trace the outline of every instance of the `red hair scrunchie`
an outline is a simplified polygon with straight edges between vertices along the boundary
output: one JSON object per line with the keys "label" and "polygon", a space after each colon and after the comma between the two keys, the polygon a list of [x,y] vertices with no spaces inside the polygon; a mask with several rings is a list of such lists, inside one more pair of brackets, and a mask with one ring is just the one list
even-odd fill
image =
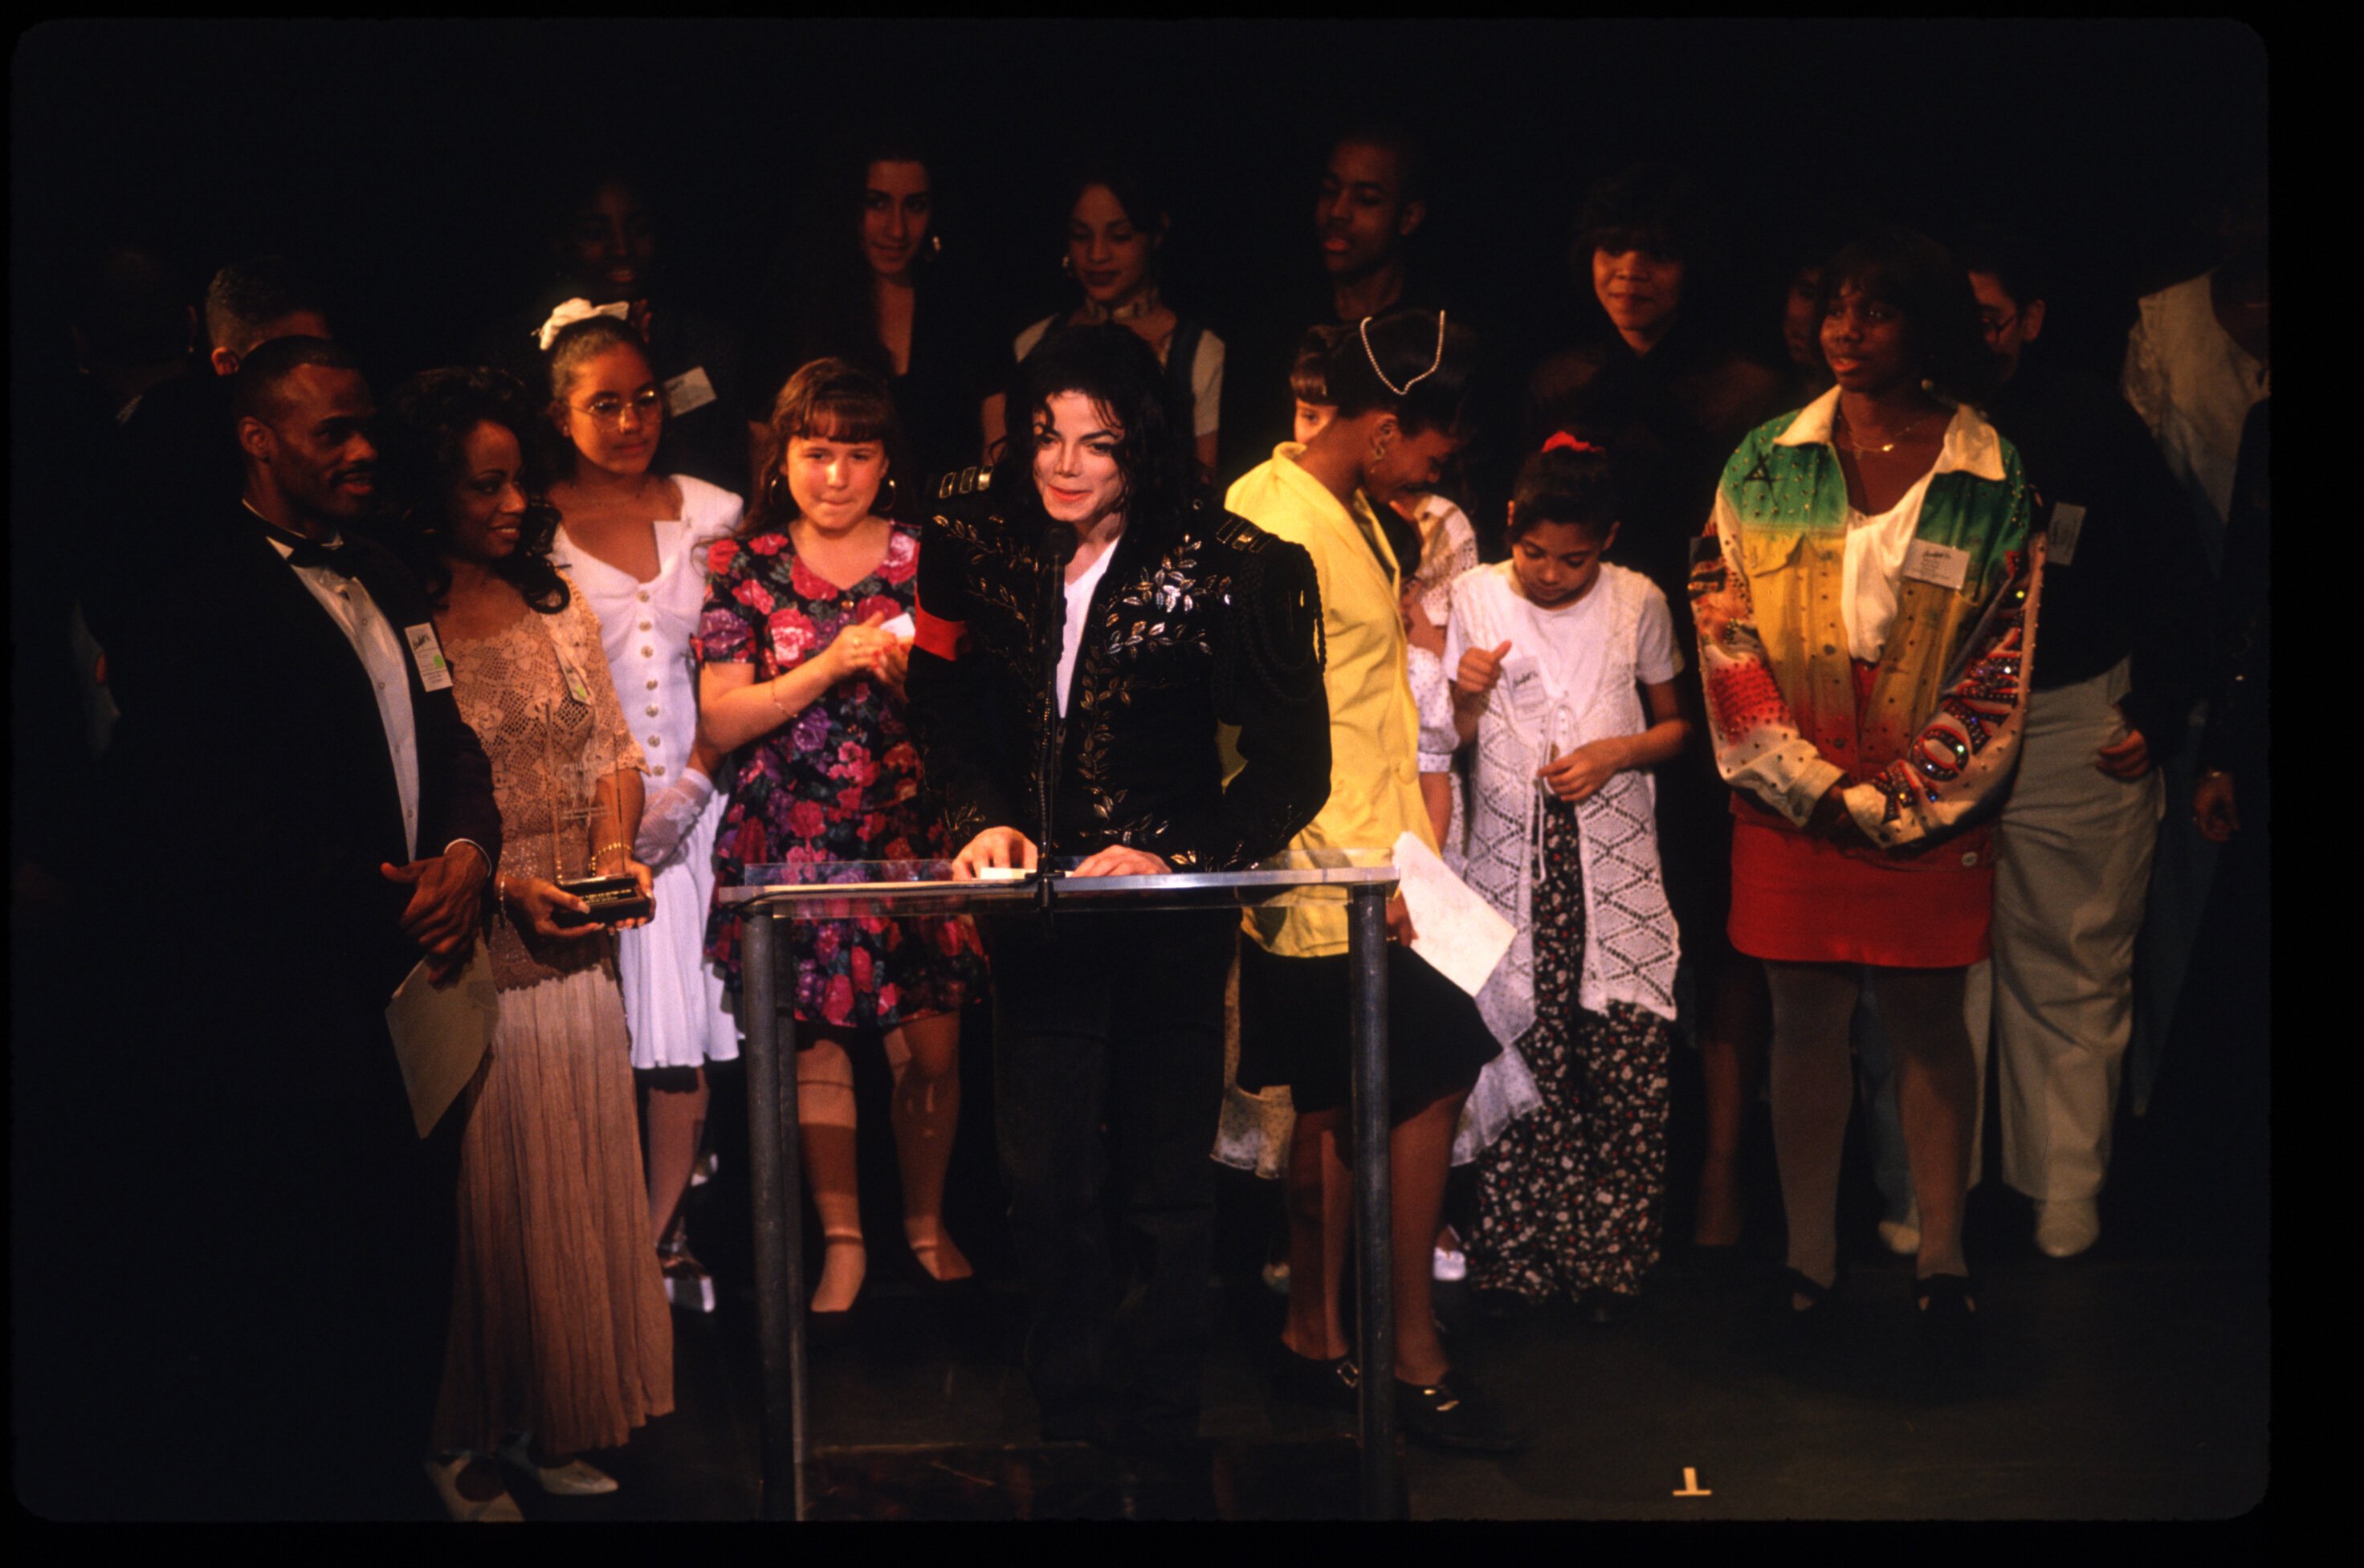
{"label": "red hair scrunchie", "polygon": [[1605,455],[1604,449],[1595,444],[1583,440],[1564,429],[1556,432],[1544,442],[1541,450],[1546,452],[1557,450],[1567,450],[1579,453]]}

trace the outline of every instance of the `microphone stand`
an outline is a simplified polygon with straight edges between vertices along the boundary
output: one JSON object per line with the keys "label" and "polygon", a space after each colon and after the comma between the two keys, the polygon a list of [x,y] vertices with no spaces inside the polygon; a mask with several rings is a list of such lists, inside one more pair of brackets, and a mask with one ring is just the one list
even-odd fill
{"label": "microphone stand", "polygon": [[1039,692],[1041,717],[1037,774],[1038,836],[1037,907],[1047,927],[1054,911],[1055,870],[1052,862],[1054,841],[1054,806],[1057,768],[1063,754],[1063,723],[1058,702],[1058,676],[1062,641],[1051,629],[1063,624],[1062,559],[1057,533],[1064,527],[1054,519],[1049,521],[1036,619],[1041,640]]}

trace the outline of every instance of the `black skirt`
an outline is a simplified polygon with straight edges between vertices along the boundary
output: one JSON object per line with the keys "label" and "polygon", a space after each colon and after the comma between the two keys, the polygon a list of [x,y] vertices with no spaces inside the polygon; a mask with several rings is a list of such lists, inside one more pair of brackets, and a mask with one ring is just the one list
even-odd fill
{"label": "black skirt", "polygon": [[[1241,942],[1239,1086],[1252,1093],[1279,1083],[1289,1086],[1294,1107],[1299,1115],[1339,1108],[1350,1101],[1351,1046],[1348,954],[1278,958],[1250,940]],[[1388,1077],[1391,1123],[1403,1121],[1450,1090],[1466,1090],[1500,1050],[1471,997],[1408,947],[1390,941],[1387,945]]]}

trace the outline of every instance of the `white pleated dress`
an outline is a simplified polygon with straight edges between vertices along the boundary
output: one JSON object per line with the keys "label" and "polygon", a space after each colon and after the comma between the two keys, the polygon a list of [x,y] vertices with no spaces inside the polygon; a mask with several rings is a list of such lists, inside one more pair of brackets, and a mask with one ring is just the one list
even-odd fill
{"label": "white pleated dress", "polygon": [[[645,789],[652,796],[675,781],[689,760],[697,722],[697,673],[689,647],[706,595],[706,546],[737,528],[742,510],[739,496],[687,475],[675,475],[682,496],[681,517],[654,523],[660,565],[656,577],[645,583],[574,546],[562,525],[552,558],[566,566],[600,622],[602,646],[619,700],[646,758]],[[712,849],[726,802],[719,789],[669,858],[653,868],[656,911],[649,925],[618,933],[618,962],[635,1069],[689,1068],[739,1055],[736,1026],[725,1007],[725,983],[702,951],[714,880]]]}

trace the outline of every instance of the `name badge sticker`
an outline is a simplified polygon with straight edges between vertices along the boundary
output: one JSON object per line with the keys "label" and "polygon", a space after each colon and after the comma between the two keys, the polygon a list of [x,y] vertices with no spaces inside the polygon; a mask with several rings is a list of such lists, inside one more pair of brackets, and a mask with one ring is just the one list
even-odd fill
{"label": "name badge sticker", "polygon": [[691,369],[664,383],[668,412],[675,416],[684,415],[716,401],[718,396],[705,370],[701,366]]}
{"label": "name badge sticker", "polygon": [[1501,687],[1507,697],[1511,717],[1522,728],[1530,728],[1542,720],[1548,705],[1549,699],[1539,664],[1533,655],[1515,650],[1504,658],[1500,667]]}
{"label": "name badge sticker", "polygon": [[431,622],[404,628],[405,638],[418,669],[422,686],[426,691],[432,692],[449,689],[452,684],[452,676]]}
{"label": "name badge sticker", "polygon": [[2048,531],[2047,560],[2052,563],[2064,565],[2072,564],[2086,509],[2078,504],[2063,502],[2056,505]]}
{"label": "name badge sticker", "polygon": [[1909,579],[1924,582],[1952,591],[1960,591],[1966,579],[1969,558],[1968,550],[1915,539],[1908,547],[1902,565],[1902,575]]}

